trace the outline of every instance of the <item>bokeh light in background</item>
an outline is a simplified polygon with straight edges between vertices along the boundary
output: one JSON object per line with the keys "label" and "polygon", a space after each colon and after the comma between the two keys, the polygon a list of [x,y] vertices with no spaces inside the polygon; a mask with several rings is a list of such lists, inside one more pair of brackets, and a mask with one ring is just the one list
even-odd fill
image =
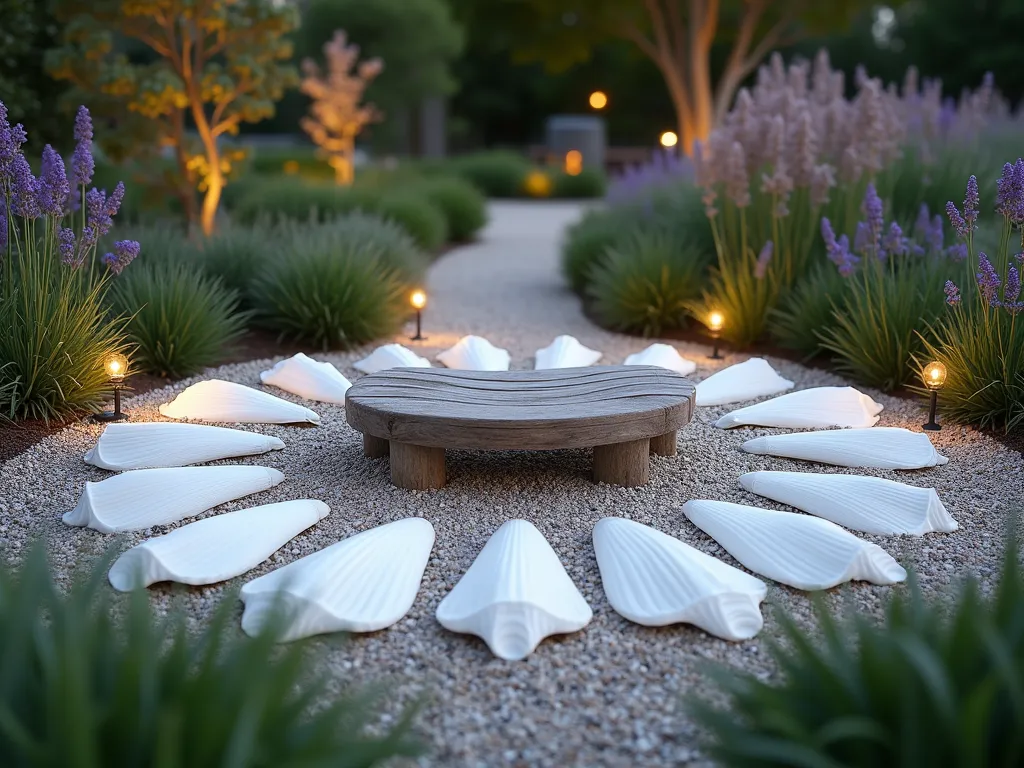
{"label": "bokeh light in background", "polygon": [[678,137],[676,133],[672,131],[665,131],[659,136],[659,141],[662,146],[668,148],[676,146],[678,142]]}
{"label": "bokeh light in background", "polygon": [[596,110],[600,110],[607,106],[608,102],[608,97],[603,91],[593,91],[589,97],[589,103],[592,108]]}
{"label": "bokeh light in background", "polygon": [[583,155],[577,150],[570,150],[566,155],[564,168],[566,175],[575,176],[581,173],[583,165]]}

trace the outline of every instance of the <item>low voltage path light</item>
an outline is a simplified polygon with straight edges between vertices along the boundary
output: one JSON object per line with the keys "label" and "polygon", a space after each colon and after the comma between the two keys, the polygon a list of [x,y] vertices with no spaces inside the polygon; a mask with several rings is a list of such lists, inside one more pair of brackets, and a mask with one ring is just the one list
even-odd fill
{"label": "low voltage path light", "polygon": [[659,141],[662,146],[666,148],[670,148],[675,147],[678,143],[678,137],[676,133],[672,131],[665,131],[659,136]]}
{"label": "low voltage path light", "polygon": [[930,391],[929,421],[923,425],[923,429],[931,431],[941,430],[941,426],[936,421],[937,398],[938,392],[944,385],[947,375],[946,367],[938,361],[933,361],[924,368],[922,377],[925,385]]}
{"label": "low voltage path light", "polygon": [[606,107],[608,103],[608,96],[603,92],[598,90],[591,93],[589,97],[589,105],[596,110],[600,110]]}
{"label": "low voltage path light", "polygon": [[711,333],[711,338],[714,340],[713,351],[709,357],[716,360],[725,359],[719,353],[719,343],[720,333],[724,323],[724,317],[721,312],[715,311],[710,313],[708,323],[708,327]]}
{"label": "low voltage path light", "polygon": [[127,358],[123,354],[115,353],[106,358],[104,366],[113,387],[114,405],[114,411],[105,411],[94,416],[95,420],[103,422],[117,421],[126,419],[128,415],[122,412],[120,392],[127,372],[128,364]]}
{"label": "low voltage path light", "polygon": [[566,174],[572,176],[578,175],[582,172],[583,164],[583,157],[581,152],[574,149],[566,153],[564,168]]}
{"label": "low voltage path light", "polygon": [[410,303],[416,311],[416,334],[410,339],[417,341],[425,340],[421,333],[421,317],[422,309],[426,306],[427,300],[427,296],[423,290],[414,290],[410,297]]}

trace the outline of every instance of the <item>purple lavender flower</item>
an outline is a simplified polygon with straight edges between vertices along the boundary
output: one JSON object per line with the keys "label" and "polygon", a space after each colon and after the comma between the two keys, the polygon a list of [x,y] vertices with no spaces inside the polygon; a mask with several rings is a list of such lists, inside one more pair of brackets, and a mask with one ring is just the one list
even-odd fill
{"label": "purple lavender flower", "polygon": [[959,289],[952,281],[947,280],[944,287],[944,291],[946,296],[946,303],[951,306],[959,305],[961,301],[961,297]]}
{"label": "purple lavender flower", "polygon": [[927,203],[922,203],[920,207],[918,215],[914,225],[913,232],[914,237],[924,240],[927,236],[929,230],[931,218],[929,209]]}
{"label": "purple lavender flower", "polygon": [[43,151],[40,177],[37,184],[36,195],[39,208],[44,215],[55,216],[59,217],[63,215],[65,205],[70,190],[65,170],[63,159],[50,145],[46,145]]}
{"label": "purple lavender flower", "polygon": [[952,201],[948,201],[946,205],[946,213],[954,230],[958,237],[966,237],[968,230],[967,224],[957,208]]}
{"label": "purple lavender flower", "polygon": [[82,259],[77,258],[76,249],[76,240],[74,231],[69,228],[62,228],[58,235],[58,247],[61,260],[64,264],[77,268],[83,263]]}
{"label": "purple lavender flower", "polygon": [[978,255],[979,265],[979,270],[976,275],[977,281],[982,294],[986,301],[991,306],[999,306],[997,295],[1001,284],[1001,279],[986,255],[980,251]]}
{"label": "purple lavender flower", "polygon": [[109,218],[117,215],[125,194],[125,187],[123,183],[119,181],[113,192],[107,200],[106,207],[106,212]]}
{"label": "purple lavender flower", "polygon": [[[8,221],[7,217],[6,206],[3,200],[0,200],[0,257],[2,257],[4,252],[6,252],[8,244]],[[0,102],[0,107],[3,107],[2,102]]]}
{"label": "purple lavender flower", "polygon": [[882,241],[882,245],[883,251],[879,253],[879,258],[884,258],[885,253],[895,256],[904,256],[908,254],[910,249],[908,240],[903,234],[902,230],[895,221],[890,224],[889,230]]}
{"label": "purple lavender flower", "polygon": [[95,188],[86,193],[86,228],[91,231],[91,244],[95,244],[98,239],[106,234],[113,225],[112,217],[119,207],[121,197],[115,197],[119,193],[122,198],[125,190],[120,182],[113,195],[108,199],[105,193]]}
{"label": "purple lavender flower", "polygon": [[1024,224],[1024,160],[1019,158],[1015,164],[1005,163],[1001,177],[997,184],[997,190],[996,210],[1015,224],[1019,226]]}
{"label": "purple lavender flower", "polygon": [[850,251],[849,238],[844,234],[837,239],[832,247],[828,249],[828,258],[836,265],[841,276],[846,277],[850,276],[854,271],[860,259]]}
{"label": "purple lavender flower", "polygon": [[857,224],[853,242],[853,250],[858,253],[865,253],[871,245],[871,234],[870,229],[867,223],[862,221]]}
{"label": "purple lavender flower", "polygon": [[880,236],[884,225],[883,210],[883,205],[882,201],[878,195],[873,183],[869,183],[867,186],[861,208],[861,210],[866,219],[866,223],[870,229],[874,241],[877,246],[877,241]]}
{"label": "purple lavender flower", "polygon": [[768,239],[762,248],[758,256],[754,271],[754,274],[757,279],[762,279],[766,276],[768,267],[773,255],[774,245],[772,241]]}
{"label": "purple lavender flower", "polygon": [[975,224],[979,212],[980,200],[977,180],[975,176],[971,175],[968,180],[964,204],[964,219],[971,230],[976,229]]}
{"label": "purple lavender flower", "polygon": [[125,240],[114,242],[114,249],[113,253],[107,253],[102,258],[103,264],[104,262],[113,274],[118,275],[140,254],[141,246],[137,241]]}
{"label": "purple lavender flower", "polygon": [[1012,305],[1016,305],[1021,291],[1021,284],[1020,273],[1014,266],[1010,266],[1008,270],[1003,297],[1004,305],[1008,307]]}
{"label": "purple lavender flower", "polygon": [[91,182],[95,166],[91,150],[93,135],[93,127],[89,110],[84,106],[80,106],[75,120],[74,137],[76,141],[76,146],[71,161],[72,180],[75,187],[84,187]]}
{"label": "purple lavender flower", "polygon": [[821,233],[827,249],[833,249],[836,245],[836,236],[833,228],[828,218],[822,216],[821,223]]}
{"label": "purple lavender flower", "polygon": [[944,235],[942,218],[939,214],[935,214],[931,221],[931,225],[925,233],[924,238],[927,245],[934,253],[940,253],[944,244]]}
{"label": "purple lavender flower", "polygon": [[949,247],[946,252],[947,256],[957,262],[962,262],[968,257],[968,249],[966,243],[958,243]]}
{"label": "purple lavender flower", "polygon": [[19,153],[15,155],[11,164],[11,193],[10,206],[13,213],[28,219],[36,219],[40,214],[37,197],[38,183],[23,155]]}

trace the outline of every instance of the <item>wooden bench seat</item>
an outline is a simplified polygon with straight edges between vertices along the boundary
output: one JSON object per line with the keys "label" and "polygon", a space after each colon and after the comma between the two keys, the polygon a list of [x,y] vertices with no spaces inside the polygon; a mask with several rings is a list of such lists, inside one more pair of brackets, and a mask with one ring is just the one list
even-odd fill
{"label": "wooden bench seat", "polygon": [[523,371],[484,372],[427,368],[393,368],[366,376],[353,384],[346,394],[346,417],[349,424],[363,435],[365,456],[376,458],[390,456],[392,482],[399,487],[413,489],[441,488],[445,482],[445,449],[508,450],[548,450],[570,448],[594,448],[593,469],[595,481],[627,486],[645,485],[649,478],[649,454],[676,455],[676,431],[692,419],[695,394],[693,383],[673,372],[653,366],[595,366],[583,368]]}

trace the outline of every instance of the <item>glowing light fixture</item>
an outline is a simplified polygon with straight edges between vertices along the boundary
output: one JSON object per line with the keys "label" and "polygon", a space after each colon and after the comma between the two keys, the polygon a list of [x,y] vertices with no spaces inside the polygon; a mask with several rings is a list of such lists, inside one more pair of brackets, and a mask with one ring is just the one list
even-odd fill
{"label": "glowing light fixture", "polygon": [[114,410],[106,411],[95,415],[95,420],[105,422],[122,420],[127,418],[126,414],[122,412],[120,394],[128,369],[128,359],[121,353],[111,353],[104,361],[104,367],[113,388],[114,402]]}
{"label": "glowing light fixture", "polygon": [[283,166],[283,170],[285,174],[292,175],[298,174],[300,169],[299,163],[294,160],[289,160],[284,162]]}
{"label": "glowing light fixture", "polygon": [[930,392],[929,421],[923,425],[923,429],[931,431],[941,430],[941,426],[936,421],[936,415],[938,391],[944,386],[947,375],[946,367],[940,362],[934,361],[925,366],[922,372],[922,378],[925,385]]}
{"label": "glowing light fixture", "polygon": [[589,97],[589,104],[593,109],[598,110],[605,108],[608,103],[608,97],[603,91],[593,91]]}
{"label": "glowing light fixture", "polygon": [[575,176],[581,173],[583,166],[583,158],[582,153],[577,150],[570,150],[566,155],[564,168],[566,175]]}
{"label": "glowing light fixture", "polygon": [[676,133],[672,131],[665,131],[660,135],[659,140],[660,144],[664,147],[669,148],[676,146],[678,143],[678,137]]}
{"label": "glowing light fixture", "polygon": [[539,169],[534,169],[529,172],[524,180],[523,186],[526,192],[532,197],[540,198],[549,196],[552,191],[552,181],[548,174]]}
{"label": "glowing light fixture", "polygon": [[724,323],[724,315],[718,311],[712,311],[708,317],[708,327],[711,333],[711,338],[714,340],[713,351],[709,359],[723,359],[723,356],[719,354],[719,343],[720,333]]}
{"label": "glowing light fixture", "polygon": [[411,306],[416,310],[416,332],[415,336],[411,337],[411,340],[425,340],[421,333],[421,317],[422,309],[427,305],[427,297],[424,291],[419,289],[412,292],[410,299]]}

